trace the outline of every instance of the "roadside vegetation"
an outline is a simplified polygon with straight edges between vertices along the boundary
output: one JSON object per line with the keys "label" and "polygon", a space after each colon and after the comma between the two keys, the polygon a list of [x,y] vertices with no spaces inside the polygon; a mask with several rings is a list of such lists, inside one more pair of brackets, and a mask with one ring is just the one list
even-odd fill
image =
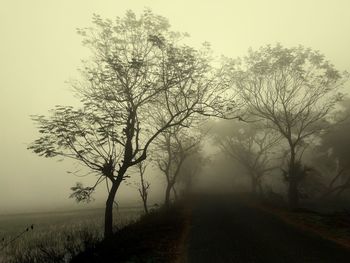
{"label": "roadside vegetation", "polygon": [[[1,225],[6,231],[1,231],[0,252],[0,262],[20,263],[49,262],[69,262],[73,256],[93,246],[104,238],[102,230],[103,222],[103,212],[100,208],[88,211],[78,211],[63,213],[55,213],[3,216]],[[118,221],[115,221],[114,226],[115,231],[125,226],[138,220],[142,213],[141,207],[118,212]]]}

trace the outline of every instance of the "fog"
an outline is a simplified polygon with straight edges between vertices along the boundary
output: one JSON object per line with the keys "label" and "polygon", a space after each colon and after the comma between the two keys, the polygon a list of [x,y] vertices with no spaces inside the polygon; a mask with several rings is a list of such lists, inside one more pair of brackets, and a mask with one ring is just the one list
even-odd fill
{"label": "fog", "polygon": [[[0,214],[85,208],[104,206],[106,195],[105,187],[101,184],[94,196],[95,201],[88,204],[77,204],[74,199],[68,198],[71,192],[70,188],[77,182],[94,184],[94,178],[87,176],[81,178],[66,172],[79,169],[74,162],[67,160],[60,162],[53,158],[43,158],[37,156],[27,149],[28,145],[38,137],[38,131],[29,116],[35,114],[45,114],[56,105],[79,105],[78,100],[74,96],[67,81],[80,78],[78,68],[82,66],[81,60],[88,58],[90,53],[81,44],[81,38],[76,32],[76,28],[90,26],[93,12],[104,18],[112,18],[125,15],[126,10],[131,9],[138,14],[146,7],[150,7],[154,12],[169,19],[172,29],[190,34],[189,44],[198,47],[202,42],[209,41],[216,56],[224,55],[229,57],[246,56],[249,47],[256,49],[263,45],[279,43],[286,47],[302,45],[319,51],[340,70],[350,70],[350,53],[348,49],[350,45],[350,17],[348,13],[350,9],[350,2],[346,0],[274,1],[201,1],[197,0],[187,1],[154,0],[150,1],[43,1],[12,1],[2,0],[0,12],[0,67],[1,71],[0,86],[1,91],[0,102]],[[203,166],[202,173],[198,178],[198,190],[249,189],[250,183],[245,176],[229,176],[233,174],[242,174],[242,167],[237,163],[225,160],[225,156],[220,157],[220,150],[208,135],[205,140],[203,152],[211,161]],[[163,202],[165,179],[156,166],[150,166],[146,175],[151,184],[149,205]],[[141,205],[139,196],[134,184],[139,179],[134,173],[117,192],[119,206]],[[277,190],[283,188],[283,182],[279,179],[273,182]]]}

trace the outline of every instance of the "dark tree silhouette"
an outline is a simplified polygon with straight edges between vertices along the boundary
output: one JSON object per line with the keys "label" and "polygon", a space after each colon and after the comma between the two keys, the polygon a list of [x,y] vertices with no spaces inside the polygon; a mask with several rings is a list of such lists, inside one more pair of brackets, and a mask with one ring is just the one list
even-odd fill
{"label": "dark tree silhouette", "polygon": [[85,188],[78,184],[73,190],[78,198],[90,195],[98,184],[104,180],[108,183],[108,197],[106,201],[104,234],[106,238],[112,236],[113,205],[117,191],[121,183],[125,178],[127,170],[146,159],[148,150],[152,142],[167,129],[181,125],[188,126],[188,120],[198,115],[222,117],[236,109],[236,105],[232,103],[226,104],[230,99],[224,95],[227,88],[218,77],[218,72],[210,66],[209,48],[206,46],[200,51],[179,43],[185,35],[171,31],[167,20],[146,9],[138,19],[132,11],[127,12],[125,16],[114,21],[101,19],[97,14],[93,18],[94,27],[77,30],[83,37],[83,43],[91,49],[93,55],[82,70],[82,80],[72,83],[84,106],[76,110],[70,107],[57,107],[50,117],[35,116],[34,120],[38,125],[41,136],[28,147],[38,154],[47,157],[61,156],[71,158],[98,174],[98,178],[94,186]]}
{"label": "dark tree silhouette", "polygon": [[148,214],[148,205],[147,205],[149,189],[150,188],[150,184],[145,178],[145,171],[147,167],[147,163],[146,165],[145,162],[141,162],[137,164],[138,172],[140,176],[140,182],[138,185],[138,191],[142,200],[143,205],[145,213]]}

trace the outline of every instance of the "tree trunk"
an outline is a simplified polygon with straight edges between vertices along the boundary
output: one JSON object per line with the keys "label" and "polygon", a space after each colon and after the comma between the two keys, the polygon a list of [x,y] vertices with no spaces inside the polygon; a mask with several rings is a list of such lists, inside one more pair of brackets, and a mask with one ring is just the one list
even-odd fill
{"label": "tree trunk", "polygon": [[178,197],[177,192],[175,186],[175,185],[172,187],[173,191],[175,200],[178,200]]}
{"label": "tree trunk", "polygon": [[117,179],[113,184],[111,188],[106,202],[105,215],[104,235],[104,237],[105,239],[111,237],[113,234],[113,207],[115,196],[119,187],[119,186],[121,182],[122,181]]}
{"label": "tree trunk", "polygon": [[147,198],[147,196],[142,196],[142,199],[145,213],[148,214]]}
{"label": "tree trunk", "polygon": [[289,181],[288,196],[289,207],[292,209],[294,209],[298,208],[299,204],[299,195],[298,184],[298,180],[295,167],[295,154],[296,153],[292,152],[289,166],[289,173],[288,177]]}
{"label": "tree trunk", "polygon": [[168,207],[170,206],[170,197],[172,186],[172,184],[170,183],[168,183],[166,188],[165,197],[165,206]]}
{"label": "tree trunk", "polygon": [[289,184],[288,195],[288,199],[289,205],[291,209],[295,209],[298,208],[299,204],[299,192],[298,188],[299,180],[295,165],[295,150],[292,146],[291,149],[291,157],[289,165],[289,172],[288,179]]}
{"label": "tree trunk", "polygon": [[299,199],[298,184],[297,180],[294,179],[296,178],[290,178],[289,182],[288,197],[289,205],[291,209],[295,209],[298,208],[299,204]]}

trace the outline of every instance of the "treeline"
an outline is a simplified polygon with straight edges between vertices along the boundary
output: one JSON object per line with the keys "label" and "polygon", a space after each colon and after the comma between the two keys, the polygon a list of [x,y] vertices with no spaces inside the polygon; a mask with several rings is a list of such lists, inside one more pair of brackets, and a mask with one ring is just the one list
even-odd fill
{"label": "treeline", "polygon": [[[335,114],[344,96],[339,91],[347,79],[345,74],[339,72],[318,52],[302,47],[286,48],[279,45],[263,47],[257,51],[251,51],[242,59],[225,58],[219,61],[215,60],[208,44],[204,44],[202,48],[196,49],[185,44],[186,34],[172,31],[167,20],[146,9],[138,18],[131,10],[123,17],[118,17],[114,20],[104,19],[96,15],[92,18],[93,26],[77,30],[83,39],[83,44],[91,50],[91,57],[83,65],[80,79],[72,83],[75,94],[81,101],[81,107],[56,106],[48,116],[32,116],[41,135],[28,148],[40,156],[74,159],[96,177],[96,183],[91,186],[75,185],[72,195],[80,201],[89,200],[96,187],[102,183],[107,186],[108,196],[106,201],[104,234],[106,238],[112,236],[113,208],[117,192],[125,179],[135,172],[140,174],[139,192],[147,212],[147,198],[150,185],[144,175],[146,166],[152,161],[166,177],[165,204],[169,206],[171,192],[175,197],[179,194],[178,187],[184,192],[189,191],[193,182],[193,176],[200,171],[201,165],[205,160],[201,153],[203,133],[200,125],[213,118],[230,119],[245,126],[241,129],[217,138],[222,150],[228,155],[239,160],[246,168],[252,179],[253,192],[263,191],[261,183],[264,177],[276,164],[271,161],[272,150],[279,145],[281,149],[281,167],[288,186],[288,199],[291,207],[297,207],[301,194],[301,188],[309,168],[303,164],[303,154],[308,146],[317,141],[316,146],[326,152],[333,147],[332,137],[326,133],[338,124],[342,118]],[[321,155],[341,169],[345,169],[335,148],[330,155]],[[339,193],[329,188],[340,186],[337,179],[329,183],[328,193]]]}

